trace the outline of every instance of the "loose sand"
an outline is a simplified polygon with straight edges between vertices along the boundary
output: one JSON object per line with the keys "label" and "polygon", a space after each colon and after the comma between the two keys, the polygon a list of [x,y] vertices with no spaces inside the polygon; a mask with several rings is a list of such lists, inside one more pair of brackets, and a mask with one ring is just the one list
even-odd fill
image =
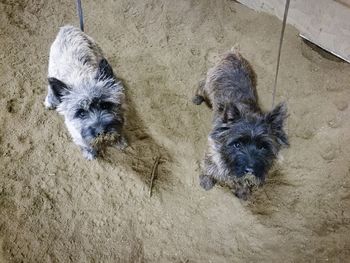
{"label": "loose sand", "polygon": [[[270,108],[272,87],[281,22],[274,17],[256,13],[230,0],[169,0],[131,1],[127,0],[83,1],[86,23],[86,32],[99,43],[118,76],[122,78],[128,90],[129,107],[127,130],[130,146],[124,153],[113,149],[109,150],[104,160],[86,161],[69,137],[62,118],[56,112],[45,110],[43,104],[47,84],[46,79],[49,48],[60,26],[67,24],[78,24],[74,1],[15,0],[0,0],[0,128],[0,262],[282,262],[346,262],[350,257],[350,110],[348,106],[350,95],[350,65],[324,57],[301,42],[295,29],[288,25],[284,43],[277,96],[277,101],[287,101],[290,114],[288,125],[291,147],[282,153],[284,157],[271,174],[266,186],[256,192],[248,202],[239,201],[224,187],[216,187],[207,193],[198,186],[199,163],[206,147],[206,137],[210,129],[211,113],[205,106],[195,106],[190,101],[198,82],[220,54],[238,44],[242,53],[253,65],[258,75],[258,90],[262,104],[266,109]],[[154,159],[162,156],[151,199],[148,187]]]}

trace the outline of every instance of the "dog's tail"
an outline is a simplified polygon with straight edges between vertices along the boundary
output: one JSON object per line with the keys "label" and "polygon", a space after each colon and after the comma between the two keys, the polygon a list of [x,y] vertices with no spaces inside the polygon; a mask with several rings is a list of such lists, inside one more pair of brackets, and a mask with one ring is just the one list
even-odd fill
{"label": "dog's tail", "polygon": [[239,53],[240,51],[240,46],[237,42],[235,45],[231,47],[230,51],[233,53]]}
{"label": "dog's tail", "polygon": [[230,50],[228,53],[228,56],[230,56],[239,61],[241,65],[249,75],[251,79],[253,87],[256,87],[257,85],[257,77],[255,72],[249,62],[241,55],[240,50],[241,49],[239,44],[235,44]]}
{"label": "dog's tail", "polygon": [[83,13],[82,9],[81,0],[76,0],[76,3],[79,20],[81,32],[82,30],[84,33],[84,24]]}

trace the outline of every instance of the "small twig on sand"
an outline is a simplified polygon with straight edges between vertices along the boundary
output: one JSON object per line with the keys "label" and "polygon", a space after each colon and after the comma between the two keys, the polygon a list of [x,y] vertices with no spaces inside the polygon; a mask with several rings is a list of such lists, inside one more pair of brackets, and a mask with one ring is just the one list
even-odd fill
{"label": "small twig on sand", "polygon": [[160,161],[160,156],[158,156],[155,160],[154,164],[153,165],[151,176],[149,191],[149,197],[153,196],[152,195],[153,184],[155,177],[155,176],[157,169],[158,166]]}
{"label": "small twig on sand", "polygon": [[268,195],[265,189],[264,188],[264,192],[266,196],[270,201],[271,199],[269,195]]}

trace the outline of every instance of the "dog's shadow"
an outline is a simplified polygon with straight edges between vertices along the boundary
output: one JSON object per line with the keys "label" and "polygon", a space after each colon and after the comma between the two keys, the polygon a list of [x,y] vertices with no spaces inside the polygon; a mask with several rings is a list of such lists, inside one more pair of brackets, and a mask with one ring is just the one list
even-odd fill
{"label": "dog's shadow", "polygon": [[285,197],[280,195],[286,192],[285,189],[286,187],[293,188],[298,186],[288,181],[286,177],[281,169],[277,168],[271,171],[265,184],[257,189],[249,198],[244,204],[253,214],[258,216],[269,217],[279,210],[279,207],[284,206],[293,206],[293,203],[285,203]]}
{"label": "dog's shadow", "polygon": [[143,121],[138,114],[136,110],[135,104],[131,96],[128,96],[128,89],[123,80],[121,80],[126,90],[127,106],[126,115],[126,123],[124,129],[124,133],[128,143],[128,147],[122,151],[112,148],[107,149],[100,160],[113,166],[123,167],[128,172],[136,174],[146,186],[150,186],[153,174],[154,172],[156,181],[157,179],[157,184],[165,184],[169,179],[167,175],[169,174],[168,165],[170,162],[170,158],[166,149],[155,141],[148,132],[148,130]]}

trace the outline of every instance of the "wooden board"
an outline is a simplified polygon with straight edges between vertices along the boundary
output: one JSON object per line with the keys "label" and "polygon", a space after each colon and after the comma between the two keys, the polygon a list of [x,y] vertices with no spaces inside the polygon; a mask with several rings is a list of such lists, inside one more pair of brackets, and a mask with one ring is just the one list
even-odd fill
{"label": "wooden board", "polygon": [[340,3],[348,7],[350,7],[350,0],[335,0],[335,1]]}
{"label": "wooden board", "polygon": [[[350,0],[291,0],[289,10],[287,23],[294,25],[300,32],[302,36],[321,47],[350,63],[350,9],[346,6],[350,4]],[[263,11],[274,15],[281,19],[283,18],[285,4],[285,0],[237,0],[241,3],[258,11]]]}

